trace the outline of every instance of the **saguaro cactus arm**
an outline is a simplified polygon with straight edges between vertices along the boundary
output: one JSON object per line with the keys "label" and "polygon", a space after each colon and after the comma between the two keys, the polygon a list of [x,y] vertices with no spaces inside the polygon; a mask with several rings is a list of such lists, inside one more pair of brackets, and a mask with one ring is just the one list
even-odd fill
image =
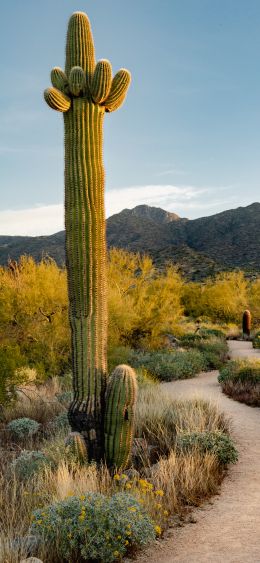
{"label": "saguaro cactus arm", "polygon": [[111,88],[110,92],[108,96],[103,103],[107,112],[112,112],[119,108],[123,103],[125,99],[131,80],[131,76],[128,70],[124,69],[120,69],[116,74],[113,79]]}
{"label": "saguaro cactus arm", "polygon": [[71,99],[62,92],[56,88],[52,87],[54,88],[47,88],[44,92],[44,96],[45,100],[50,107],[55,110],[61,112],[66,112],[70,109],[71,103]]}

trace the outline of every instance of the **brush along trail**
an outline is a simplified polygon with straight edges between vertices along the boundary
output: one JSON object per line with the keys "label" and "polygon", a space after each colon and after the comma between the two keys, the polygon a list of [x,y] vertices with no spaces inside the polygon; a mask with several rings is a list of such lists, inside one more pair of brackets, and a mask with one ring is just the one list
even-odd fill
{"label": "brush along trail", "polygon": [[[183,527],[173,529],[165,540],[157,542],[158,547],[153,546],[138,558],[138,563],[193,563],[260,563],[260,557],[260,413],[258,408],[253,408],[230,399],[222,393],[217,380],[218,371],[200,374],[197,378],[169,383],[163,385],[164,391],[179,399],[185,399],[199,397],[214,402],[226,415],[231,420],[233,436],[239,451],[239,461],[235,466],[231,466],[221,488],[220,495],[213,498],[212,504],[208,503],[193,512],[193,523],[187,524]],[[229,348],[231,358],[255,358],[260,359],[260,350],[253,350],[251,342],[229,341]]]}

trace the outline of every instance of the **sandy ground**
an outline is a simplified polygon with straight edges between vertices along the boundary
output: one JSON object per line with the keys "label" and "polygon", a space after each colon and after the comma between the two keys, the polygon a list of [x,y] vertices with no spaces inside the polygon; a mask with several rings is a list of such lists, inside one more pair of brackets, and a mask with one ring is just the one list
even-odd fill
{"label": "sandy ground", "polygon": [[[178,398],[201,397],[208,399],[217,404],[222,411],[231,419],[233,436],[239,450],[239,461],[236,465],[231,467],[222,485],[220,496],[213,497],[213,502],[207,504],[193,512],[195,523],[186,524],[183,528],[176,528],[171,531],[169,537],[143,553],[138,559],[139,563],[260,563],[260,409],[250,407],[234,401],[223,395],[217,381],[217,371],[202,374],[197,378],[169,383],[163,385],[165,391]],[[253,350],[250,342],[231,341],[229,344],[232,357],[260,357],[260,350]]]}

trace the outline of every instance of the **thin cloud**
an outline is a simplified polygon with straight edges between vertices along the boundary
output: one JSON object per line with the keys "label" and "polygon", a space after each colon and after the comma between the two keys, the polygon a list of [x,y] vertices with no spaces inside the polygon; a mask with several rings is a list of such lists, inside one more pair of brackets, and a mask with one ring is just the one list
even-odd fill
{"label": "thin cloud", "polygon": [[[199,217],[201,212],[205,209],[214,210],[218,207],[222,210],[224,205],[232,202],[232,199],[222,200],[218,198],[214,199],[211,194],[217,193],[219,189],[225,189],[225,187],[214,187],[200,188],[193,186],[151,185],[145,186],[137,186],[107,190],[106,193],[106,215],[107,217],[119,212],[125,208],[132,208],[138,205],[145,204],[150,206],[161,207],[166,210],[176,212],[182,216],[187,216],[187,210],[196,210],[191,216]],[[53,205],[39,205],[28,209],[10,210],[0,211],[0,235],[6,235],[25,236],[48,235],[64,229],[64,207],[62,203]]]}

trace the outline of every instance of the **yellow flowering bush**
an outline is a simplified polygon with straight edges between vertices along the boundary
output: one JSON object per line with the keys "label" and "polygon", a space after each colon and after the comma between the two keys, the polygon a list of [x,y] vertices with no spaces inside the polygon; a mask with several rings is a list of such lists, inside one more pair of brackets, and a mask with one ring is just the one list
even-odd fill
{"label": "yellow flowering bush", "polygon": [[[164,491],[160,489],[157,490],[151,482],[143,478],[130,480],[126,474],[114,474],[114,480],[116,487],[123,491],[127,491],[131,490],[131,494],[137,499],[138,503],[146,509],[152,519],[154,525],[154,529],[157,536],[160,536],[167,525],[169,517],[169,513],[164,503]],[[134,506],[132,509],[129,510],[134,510]]]}
{"label": "yellow flowering bush", "polygon": [[68,561],[87,560],[97,560],[107,563],[121,559],[129,548],[145,546],[159,534],[151,518],[134,496],[122,491],[114,494],[110,497],[99,493],[88,492],[84,495],[68,497],[64,500],[53,504],[45,508],[34,511],[31,532],[48,547],[56,550],[57,559],[64,557]]}

